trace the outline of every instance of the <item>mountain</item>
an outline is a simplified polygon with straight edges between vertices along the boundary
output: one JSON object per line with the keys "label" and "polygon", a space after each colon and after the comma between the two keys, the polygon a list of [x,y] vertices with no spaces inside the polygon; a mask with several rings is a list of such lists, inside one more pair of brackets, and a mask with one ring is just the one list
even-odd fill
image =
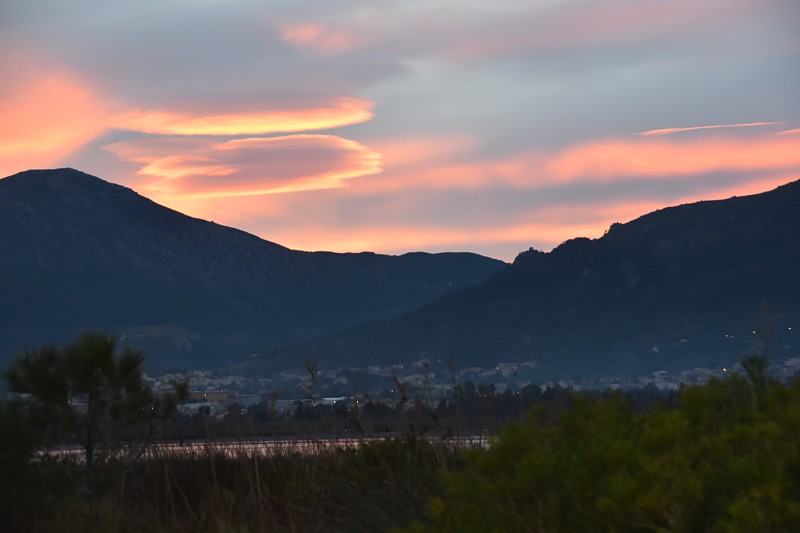
{"label": "mountain", "polygon": [[26,171],[0,180],[0,295],[0,364],[26,347],[70,340],[81,330],[95,328],[118,333],[124,341],[146,349],[150,366],[182,365],[196,368],[220,365],[254,352],[377,318],[393,316],[419,306],[460,287],[477,283],[508,265],[503,262],[469,253],[412,253],[397,257],[370,253],[348,254],[298,252],[238,230],[190,217],[157,204],[131,190],[72,169]]}
{"label": "mountain", "polygon": [[452,361],[456,368],[475,366],[492,368],[502,362],[526,366],[537,379],[607,375],[641,375],[658,370],[677,370],[728,364],[756,351],[770,350],[773,358],[800,356],[798,337],[800,330],[800,180],[758,195],[703,202],[662,209],[625,224],[614,224],[601,239],[570,239],[548,253],[532,250],[520,254],[509,268],[495,274],[480,285],[461,289],[397,318],[363,325],[295,347],[266,354],[261,366],[300,357],[314,360],[326,367],[344,367],[368,360],[370,364],[394,364],[422,359]]}

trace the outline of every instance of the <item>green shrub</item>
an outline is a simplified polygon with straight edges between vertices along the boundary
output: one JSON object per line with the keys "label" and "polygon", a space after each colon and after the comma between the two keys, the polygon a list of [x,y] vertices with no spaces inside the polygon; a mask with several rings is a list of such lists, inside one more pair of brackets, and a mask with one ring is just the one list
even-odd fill
{"label": "green shrub", "polygon": [[684,390],[677,409],[658,409],[646,414],[635,414],[626,398],[610,397],[592,403],[577,395],[573,409],[554,420],[542,409],[533,412],[526,423],[511,425],[496,439],[489,450],[468,450],[466,468],[444,474],[444,496],[432,499],[430,525],[415,523],[410,531],[800,531],[800,385],[784,386],[752,375],[750,380],[737,376]]}

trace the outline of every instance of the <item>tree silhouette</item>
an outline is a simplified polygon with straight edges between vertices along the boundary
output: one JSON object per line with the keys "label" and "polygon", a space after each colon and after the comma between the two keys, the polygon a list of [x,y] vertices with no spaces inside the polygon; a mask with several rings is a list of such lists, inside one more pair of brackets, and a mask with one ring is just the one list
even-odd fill
{"label": "tree silhouette", "polygon": [[27,422],[37,433],[41,443],[46,449],[53,444],[77,443],[83,448],[83,467],[85,475],[82,485],[94,511],[99,488],[98,481],[99,467],[112,457],[133,460],[143,453],[160,421],[170,416],[175,410],[178,401],[187,397],[186,384],[175,384],[175,391],[172,395],[156,396],[143,380],[141,366],[144,359],[140,351],[126,348],[118,355],[114,339],[102,333],[88,331],[62,350],[51,346],[27,351],[9,367],[5,374],[9,391],[23,395]]}

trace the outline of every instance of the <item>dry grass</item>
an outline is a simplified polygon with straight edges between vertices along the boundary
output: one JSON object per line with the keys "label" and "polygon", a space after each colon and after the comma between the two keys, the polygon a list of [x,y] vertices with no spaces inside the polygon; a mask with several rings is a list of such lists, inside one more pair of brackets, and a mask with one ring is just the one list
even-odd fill
{"label": "dry grass", "polygon": [[412,437],[364,442],[354,446],[334,447],[322,440],[315,444],[304,441],[299,448],[290,445],[262,450],[234,446],[215,445],[189,453],[171,448],[157,448],[146,458],[122,470],[112,463],[105,466],[107,485],[99,505],[96,524],[89,525],[88,503],[77,494],[62,496],[54,506],[50,518],[33,520],[32,527],[39,530],[85,531],[91,527],[98,531],[243,532],[269,531],[328,532],[388,531],[425,518],[429,497],[439,493],[438,471],[442,468],[453,468],[459,464],[458,451],[452,444],[430,442]]}

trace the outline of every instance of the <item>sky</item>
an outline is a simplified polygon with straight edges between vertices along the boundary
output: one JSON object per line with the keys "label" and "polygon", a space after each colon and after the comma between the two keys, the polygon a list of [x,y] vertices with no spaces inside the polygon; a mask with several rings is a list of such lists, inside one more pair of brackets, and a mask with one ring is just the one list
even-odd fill
{"label": "sky", "polygon": [[347,252],[471,251],[508,261],[530,247],[547,251],[570,237],[600,237],[613,222],[625,222],[664,206],[761,192],[800,178],[800,3],[796,0],[114,0],[2,0],[0,10],[0,177],[32,168],[73,167],[126,187],[180,212],[242,229],[293,249]]}

